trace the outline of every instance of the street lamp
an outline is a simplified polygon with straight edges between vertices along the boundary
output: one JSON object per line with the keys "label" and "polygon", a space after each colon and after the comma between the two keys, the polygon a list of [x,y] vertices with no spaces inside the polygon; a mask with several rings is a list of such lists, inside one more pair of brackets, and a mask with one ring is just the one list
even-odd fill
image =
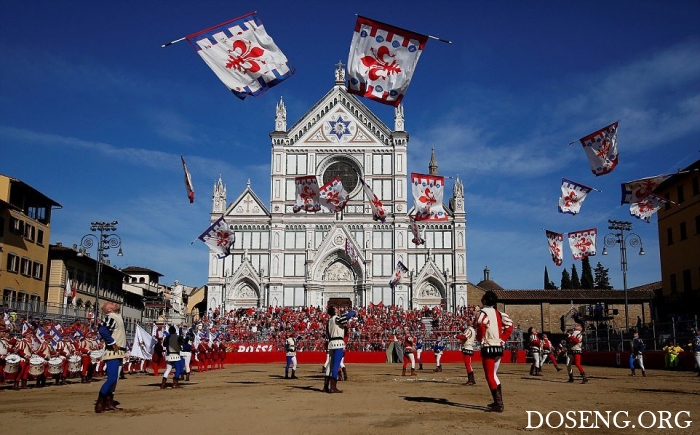
{"label": "street lamp", "polygon": [[[637,234],[632,232],[632,226],[631,222],[624,221],[608,220],[611,225],[607,228],[616,232],[607,234],[604,239],[604,243],[606,247],[611,247],[616,244],[620,244],[620,256],[621,268],[623,275],[623,285],[625,300],[625,330],[629,331],[629,321],[627,287],[627,257],[626,246],[628,242],[631,247],[640,246],[639,255],[645,255],[641,237]],[[602,255],[608,255],[608,250],[604,247]],[[631,232],[628,235],[625,235],[625,231]]]}
{"label": "street lamp", "polygon": [[80,243],[81,249],[78,254],[80,256],[84,255],[87,249],[90,249],[93,245],[97,244],[97,279],[95,293],[95,299],[94,314],[96,320],[99,314],[99,290],[101,282],[102,266],[105,259],[108,255],[104,251],[114,248],[120,248],[116,256],[124,256],[121,247],[122,242],[120,237],[116,234],[109,233],[116,231],[117,220],[110,222],[91,222],[90,230],[94,232],[99,232],[99,236],[95,234],[90,233],[83,236]]}

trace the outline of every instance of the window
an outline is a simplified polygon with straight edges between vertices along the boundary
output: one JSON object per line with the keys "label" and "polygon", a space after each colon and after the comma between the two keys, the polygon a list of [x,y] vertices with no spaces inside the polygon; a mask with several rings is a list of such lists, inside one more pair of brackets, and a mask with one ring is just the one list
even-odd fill
{"label": "window", "polygon": [[696,235],[700,234],[700,215],[696,215],[695,218],[695,233]]}
{"label": "window", "polygon": [[670,277],[670,293],[673,294],[677,293],[677,285],[676,274],[671,274]]}
{"label": "window", "polygon": [[13,216],[11,216],[10,225],[10,229],[9,227],[10,232],[16,234],[23,235],[24,231],[24,222],[21,220]]}
{"label": "window", "polygon": [[325,184],[337,177],[339,178],[345,191],[349,193],[349,194],[353,192],[359,183],[358,172],[359,174],[359,169],[351,162],[343,160],[339,160],[332,163],[327,167],[322,175],[322,183]]}
{"label": "window", "polygon": [[33,242],[35,239],[35,226],[28,223],[25,224],[24,233],[24,237],[28,240]]}
{"label": "window", "polygon": [[372,182],[372,188],[373,192],[377,197],[381,201],[388,201],[393,200],[392,179],[374,179]]}
{"label": "window", "polygon": [[691,276],[691,271],[688,269],[684,270],[683,269],[682,275],[683,273],[683,291],[687,293],[691,291],[692,287]]}
{"label": "window", "polygon": [[38,245],[43,246],[44,242],[44,231],[41,229],[37,229],[37,233],[36,242]]}
{"label": "window", "polygon": [[4,236],[5,226],[5,222],[4,217],[0,217],[0,237],[2,237]]}
{"label": "window", "polygon": [[372,232],[372,239],[373,237],[372,245],[374,249],[393,249],[393,231],[378,231],[376,230]]}
{"label": "window", "polygon": [[[671,202],[669,201],[667,201],[664,206],[665,211],[666,210],[669,210],[671,207]],[[665,198],[670,199],[669,192],[665,192],[662,196]]]}
{"label": "window", "polygon": [[393,256],[393,254],[373,254],[372,259],[373,276],[378,277],[388,277],[393,275],[394,270],[395,266]]}
{"label": "window", "polygon": [[672,228],[667,228],[667,245],[672,245],[673,243],[673,235]]}
{"label": "window", "polygon": [[21,274],[27,276],[31,276],[31,261],[29,258],[23,257],[21,260]]}
{"label": "window", "polygon": [[378,175],[391,175],[392,173],[391,154],[373,154],[373,162],[372,173]]}
{"label": "window", "polygon": [[285,306],[291,306],[293,307],[304,306],[304,286],[285,286],[283,298]]}
{"label": "window", "polygon": [[679,204],[684,202],[684,193],[683,186],[681,185],[679,186],[677,186],[677,197],[678,201],[677,201]]}
{"label": "window", "polygon": [[680,225],[680,240],[686,240],[687,238],[686,222],[681,222]]}
{"label": "window", "polygon": [[43,277],[43,264],[42,264],[38,262],[34,262],[33,265],[33,278],[41,280]]}
{"label": "window", "polygon": [[16,255],[12,253],[8,253],[7,258],[7,268],[6,266],[7,271],[11,272],[16,273],[19,271],[19,257]]}
{"label": "window", "polygon": [[42,222],[42,223],[46,223],[46,209],[47,208],[43,207],[29,206],[31,207],[27,207],[27,216],[34,220]]}
{"label": "window", "polygon": [[692,180],[692,192],[693,196],[700,194],[700,186],[699,179],[698,177],[694,177]]}
{"label": "window", "polygon": [[305,231],[289,231],[289,230],[285,232],[285,249],[304,249],[306,245],[306,235]]}
{"label": "window", "polygon": [[287,154],[287,174],[292,175],[307,175],[307,155],[303,154]]}
{"label": "window", "polygon": [[305,274],[305,254],[285,254],[284,259],[284,276],[289,277],[303,277]]}

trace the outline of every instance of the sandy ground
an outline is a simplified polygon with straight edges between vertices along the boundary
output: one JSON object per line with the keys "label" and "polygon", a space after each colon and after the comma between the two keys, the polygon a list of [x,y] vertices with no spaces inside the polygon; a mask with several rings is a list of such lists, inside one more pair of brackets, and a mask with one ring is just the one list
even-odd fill
{"label": "sandy ground", "polygon": [[[433,373],[430,366],[413,378],[400,376],[401,366],[396,364],[348,364],[348,381],[337,383],[343,394],[322,394],[323,377],[319,365],[299,365],[296,380],[285,380],[282,363],[261,365],[229,365],[225,369],[192,374],[190,382],[181,382],[182,389],[159,390],[160,378],[144,374],[130,375],[119,383],[115,399],[120,401],[124,411],[95,414],[92,409],[101,382],[13,391],[4,386],[0,392],[0,427],[2,434],[157,434],[161,435],[202,433],[301,434],[333,434],[342,435],[392,433],[405,435],[422,434],[503,434],[529,432],[554,433],[583,433],[583,429],[527,428],[541,423],[535,413],[529,423],[527,410],[541,413],[585,411],[626,411],[618,416],[618,427],[629,421],[629,428],[616,428],[611,417],[608,427],[599,420],[595,434],[630,432],[632,425],[653,426],[652,413],[656,416],[656,424],[644,433],[669,433],[659,428],[659,411],[671,411],[670,424],[689,427],[670,432],[700,435],[700,378],[689,372],[650,371],[647,377],[628,377],[629,370],[597,367],[587,368],[590,379],[589,384],[567,383],[565,371],[557,373],[551,365],[545,365],[543,378],[529,377],[526,364],[503,364],[500,371],[506,411],[501,414],[484,412],[491,397],[480,366],[475,367],[477,386],[466,386],[464,366],[456,364],[446,364],[442,373]],[[549,416],[553,426],[559,424],[562,418],[555,413]],[[576,425],[581,426],[580,414],[576,414]],[[596,423],[593,415],[585,425]],[[564,424],[574,425],[569,419]]]}

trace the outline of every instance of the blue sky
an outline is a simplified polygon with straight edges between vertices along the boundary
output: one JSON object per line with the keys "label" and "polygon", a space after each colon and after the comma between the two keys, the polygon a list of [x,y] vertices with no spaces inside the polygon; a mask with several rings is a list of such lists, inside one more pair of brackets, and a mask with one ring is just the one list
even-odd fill
{"label": "blue sky", "polygon": [[[118,2],[1,2],[0,15],[0,173],[21,179],[64,206],[53,214],[51,243],[77,244],[93,222],[117,220],[125,257],[110,256],[117,267],[142,266],[163,273],[162,282],[199,286],[207,283],[207,246],[195,239],[208,225],[213,185],[221,173],[231,202],[244,190],[247,180],[265,203],[269,203],[270,132],[274,129],[275,104],[284,97],[291,126],[333,86],[335,63],[346,62],[356,14],[453,41],[452,45],[429,40],[404,100],[410,172],[426,172],[431,147],[435,147],[440,174],[463,179],[467,212],[468,280],[479,283],[486,265],[493,279],[507,289],[542,288],[544,266],[558,285],[563,267],[570,270],[573,260],[566,246],[564,266],[558,268],[550,259],[543,228],[563,233],[597,227],[601,236],[607,233],[608,219],[630,220],[644,241],[645,257],[629,254],[629,287],[660,280],[656,217],[648,224],[629,216],[628,206],[620,206],[620,182],[675,171],[700,158],[700,4],[696,1],[534,2],[405,1],[397,8],[382,2],[272,1],[249,3],[213,0],[201,2],[127,0]],[[164,49],[160,45],[254,10],[298,73],[259,98],[237,99],[223,85],[185,41]],[[595,178],[580,144],[567,145],[619,119],[620,165],[610,174]],[[577,216],[558,214],[557,204],[562,176],[595,188]],[[605,256],[591,258],[609,268],[613,286],[622,288],[618,249]],[[185,155],[197,193],[194,205],[187,201],[179,156]],[[393,127],[393,108],[368,100],[362,102]]]}

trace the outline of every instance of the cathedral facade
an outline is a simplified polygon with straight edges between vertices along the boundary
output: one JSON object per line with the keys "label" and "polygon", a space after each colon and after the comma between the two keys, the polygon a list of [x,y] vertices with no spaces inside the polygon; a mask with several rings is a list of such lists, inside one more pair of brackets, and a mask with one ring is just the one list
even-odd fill
{"label": "cathedral facade", "polygon": [[[232,254],[222,259],[210,251],[207,307],[228,310],[247,307],[288,306],[326,306],[330,300],[354,306],[366,306],[372,304],[396,305],[406,309],[439,306],[450,311],[467,303],[466,217],[462,182],[456,178],[448,204],[443,204],[448,219],[430,223],[420,223],[424,245],[414,246],[409,217],[413,211],[407,160],[408,134],[404,129],[403,106],[395,108],[393,131],[356,97],[348,93],[345,86],[345,69],[340,63],[336,69],[334,87],[293,125],[288,129],[285,104],[281,99],[276,108],[275,129],[271,134],[270,195],[269,207],[262,202],[249,183],[233,202],[227,203],[226,187],[221,177],[215,184],[210,224],[223,216],[235,236]],[[320,186],[338,176],[351,198],[342,212],[331,213],[324,209],[316,213],[292,212],[296,201],[295,177],[315,175]],[[375,221],[369,201],[363,190],[360,176],[384,204],[387,217],[385,222]],[[399,260],[408,268],[401,281],[392,288],[389,284]],[[359,260],[346,254],[346,243],[351,243],[359,255]],[[429,173],[438,174],[434,152],[428,166]]]}

